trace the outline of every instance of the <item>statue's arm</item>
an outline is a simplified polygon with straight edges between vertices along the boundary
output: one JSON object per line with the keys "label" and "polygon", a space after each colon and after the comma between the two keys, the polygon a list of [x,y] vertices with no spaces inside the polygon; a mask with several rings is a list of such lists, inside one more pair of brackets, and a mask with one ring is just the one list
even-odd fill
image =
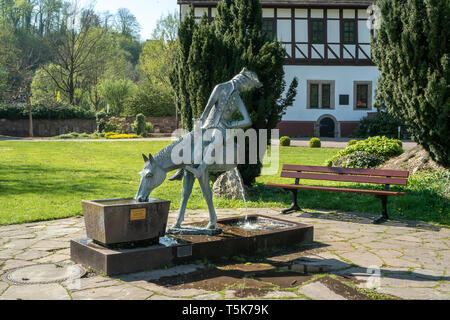
{"label": "statue's arm", "polygon": [[219,99],[220,87],[218,84],[214,89],[210,96],[209,100],[200,119],[202,122],[206,120],[213,105],[214,106]]}
{"label": "statue's arm", "polygon": [[237,107],[244,119],[240,121],[235,121],[231,122],[230,126],[233,128],[243,128],[250,127],[252,124],[252,122],[246,107],[244,103],[240,97],[238,100],[237,98]]}

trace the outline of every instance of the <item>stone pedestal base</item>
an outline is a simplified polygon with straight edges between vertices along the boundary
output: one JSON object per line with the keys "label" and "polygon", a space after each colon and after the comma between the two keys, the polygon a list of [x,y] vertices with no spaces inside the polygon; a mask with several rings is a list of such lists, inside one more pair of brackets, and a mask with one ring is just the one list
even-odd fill
{"label": "stone pedestal base", "polygon": [[169,228],[166,232],[166,234],[173,235],[210,235],[208,236],[218,235],[222,233],[222,229],[217,229],[219,228],[213,229],[198,228],[188,227],[182,227],[178,228],[172,227],[173,228]]}
{"label": "stone pedestal base", "polygon": [[262,231],[251,230],[247,231],[238,225],[243,221],[243,217],[230,218],[218,220],[217,224],[222,230],[221,234],[211,235],[203,235],[181,234],[166,236],[172,240],[163,242],[167,245],[158,244],[146,247],[130,249],[110,249],[95,243],[90,239],[71,241],[71,259],[75,262],[94,269],[107,275],[123,274],[147,270],[167,265],[180,264],[192,261],[206,259],[211,260],[243,254],[252,254],[275,247],[281,248],[304,243],[309,243],[313,241],[313,226],[257,215],[249,215],[248,220],[261,219],[265,222],[276,222],[280,227],[275,229]]}

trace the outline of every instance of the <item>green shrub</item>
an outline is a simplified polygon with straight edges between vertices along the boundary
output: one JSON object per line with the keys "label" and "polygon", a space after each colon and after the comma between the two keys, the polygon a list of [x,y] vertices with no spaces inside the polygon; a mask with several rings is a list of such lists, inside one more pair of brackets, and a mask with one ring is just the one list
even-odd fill
{"label": "green shrub", "polygon": [[81,133],[80,135],[79,133],[79,138],[91,138],[92,136],[90,134],[86,133]]}
{"label": "green shrub", "polygon": [[136,133],[138,135],[145,137],[150,133],[153,131],[153,127],[151,123],[149,121],[148,124],[145,120],[145,116],[142,114],[138,114],[136,117],[136,121],[133,123],[132,128],[132,132]]}
{"label": "green shrub", "polygon": [[[411,175],[408,181],[408,189],[420,192],[428,191],[430,194],[435,192],[440,196],[449,200],[450,200],[450,170],[443,170],[441,171],[419,172],[413,175]],[[447,210],[447,214],[450,214],[450,210]]]}
{"label": "green shrub", "polygon": [[364,138],[376,136],[385,136],[391,138],[398,138],[398,127],[402,125],[400,121],[396,119],[386,112],[379,112],[373,117],[364,117],[360,122],[354,134],[358,137]]}
{"label": "green shrub", "polygon": [[125,118],[119,117],[110,117],[107,121],[104,127],[104,131],[107,132],[116,132],[121,134],[125,134],[132,131],[131,125],[127,122]]}
{"label": "green shrub", "polygon": [[[397,156],[403,153],[402,144],[401,140],[391,139],[384,137],[372,137],[365,140],[361,141],[349,146],[327,161],[327,166],[340,166],[347,161],[348,156],[357,152],[363,152],[383,160],[378,165],[393,157]],[[369,159],[367,155],[359,154],[350,160],[353,165],[360,163],[368,164],[366,163],[372,164],[378,162],[374,159]],[[364,160],[358,161],[358,159],[366,158]]]}
{"label": "green shrub", "polygon": [[[32,111],[33,119],[95,119],[95,115],[92,111],[84,109],[80,107],[58,102],[49,102],[44,104],[37,104],[32,106]],[[25,105],[11,104],[2,104],[0,107],[0,119],[17,120],[29,118],[29,106]]]}
{"label": "green shrub", "polygon": [[358,140],[350,140],[347,145],[347,147],[354,145],[354,144],[358,143]]}
{"label": "green shrub", "polygon": [[105,127],[108,119],[108,115],[104,112],[99,112],[96,114],[97,132],[103,132],[105,131]]}
{"label": "green shrub", "polygon": [[150,133],[154,132],[153,131],[153,127],[152,123],[148,122],[145,124],[145,129],[147,134]]}
{"label": "green shrub", "polygon": [[136,119],[132,126],[132,131],[139,135],[146,135],[146,130],[145,116],[141,113],[136,116]]}
{"label": "green shrub", "polygon": [[105,102],[110,105],[110,110],[111,114],[118,116],[122,115],[123,112],[128,99],[132,96],[136,89],[136,85],[132,81],[128,79],[112,79],[104,79],[99,83],[98,88],[100,95]]}
{"label": "green shrub", "polygon": [[146,82],[140,87],[134,93],[126,102],[125,109],[125,113],[130,116],[134,116],[141,113],[148,117],[156,117],[175,116],[174,95],[170,87],[158,86]]}
{"label": "green shrub", "polygon": [[55,138],[62,139],[73,139],[73,136],[70,134],[63,134],[58,136]]}
{"label": "green shrub", "polygon": [[290,146],[291,141],[290,137],[286,136],[284,136],[280,138],[280,145],[283,146]]}
{"label": "green shrub", "polygon": [[355,151],[357,152],[341,157],[333,162],[333,166],[337,167],[354,168],[373,168],[378,166],[384,162],[384,158],[378,155],[368,153],[364,151]]}
{"label": "green shrub", "polygon": [[321,142],[319,138],[312,138],[309,143],[309,147],[312,148],[321,148]]}

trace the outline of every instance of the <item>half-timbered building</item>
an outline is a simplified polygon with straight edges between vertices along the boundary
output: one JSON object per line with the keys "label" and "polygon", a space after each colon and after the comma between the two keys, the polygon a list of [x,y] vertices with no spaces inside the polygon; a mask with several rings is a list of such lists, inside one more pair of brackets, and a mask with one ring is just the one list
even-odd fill
{"label": "half-timbered building", "polygon": [[[281,41],[286,50],[285,75],[288,84],[296,76],[299,81],[298,93],[294,105],[288,109],[279,125],[280,134],[293,137],[308,136],[335,137],[346,137],[352,134],[362,118],[375,111],[373,105],[379,72],[372,60],[370,43],[371,33],[368,22],[370,18],[368,8],[375,0],[262,0],[263,13],[263,31],[273,38]],[[190,11],[189,6],[194,6],[195,15],[198,20],[205,14],[212,20],[217,13],[216,8],[218,1],[200,0],[178,0],[181,20]]]}

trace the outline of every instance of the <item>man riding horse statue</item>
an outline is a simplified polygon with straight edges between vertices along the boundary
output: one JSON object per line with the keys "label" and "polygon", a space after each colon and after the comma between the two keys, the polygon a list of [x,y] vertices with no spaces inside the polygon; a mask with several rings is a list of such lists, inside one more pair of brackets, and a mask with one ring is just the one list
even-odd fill
{"label": "man riding horse statue", "polygon": [[[215,230],[217,219],[213,203],[212,194],[209,182],[209,173],[215,173],[229,171],[237,167],[237,161],[235,156],[233,163],[225,163],[228,161],[216,161],[217,154],[213,157],[212,155],[218,144],[224,149],[223,157],[226,157],[227,149],[224,140],[227,135],[227,131],[231,129],[251,127],[252,122],[240,94],[255,88],[261,88],[262,84],[255,73],[243,68],[243,70],[231,80],[216,86],[213,91],[195,130],[185,135],[158,153],[155,157],[143,155],[145,163],[144,168],[140,174],[141,178],[136,200],[140,202],[148,201],[150,193],[164,182],[168,172],[178,169],[177,173],[168,180],[183,180],[183,187],[180,207],[177,221],[172,229],[180,229],[183,222],[188,200],[191,194],[194,182],[198,180],[208,207],[210,220],[206,230]],[[189,150],[188,161],[174,161],[180,151]],[[235,111],[239,111],[244,119],[240,121],[232,121],[232,117]],[[212,137],[207,143],[203,142],[203,133],[208,132]],[[232,142],[233,150],[228,150],[237,156],[238,145]],[[202,140],[199,147],[197,137],[195,131],[200,131]],[[182,159],[186,159],[185,154]]]}

